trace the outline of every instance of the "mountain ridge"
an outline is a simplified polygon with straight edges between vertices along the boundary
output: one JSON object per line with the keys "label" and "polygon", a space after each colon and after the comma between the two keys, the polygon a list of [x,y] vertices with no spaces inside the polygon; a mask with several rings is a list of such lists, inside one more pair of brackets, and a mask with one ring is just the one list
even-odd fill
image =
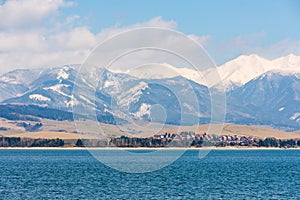
{"label": "mountain ridge", "polygon": [[[138,78],[125,73],[117,73],[104,69],[97,69],[89,72],[89,76],[79,79],[77,75],[77,69],[71,66],[40,70],[36,69],[31,73],[29,69],[25,70],[15,70],[0,76],[0,92],[2,92],[0,102],[10,104],[36,105],[71,112],[74,105],[83,109],[95,109],[99,115],[99,119],[108,123],[122,123],[131,118],[138,120],[154,121],[161,123],[175,124],[184,123],[190,124],[203,123],[209,123],[211,115],[210,94],[214,89],[198,83],[181,76],[167,77]],[[253,78],[245,84],[237,85],[226,91],[227,99],[227,111],[226,122],[253,125],[266,125],[274,127],[298,130],[300,126],[300,74],[297,70],[298,56],[292,55],[291,56],[274,60],[282,66],[284,62],[288,62],[287,66],[291,67],[269,70]],[[255,55],[241,57],[239,60],[253,58],[259,62],[262,60]],[[79,86],[84,88],[83,93],[73,93],[73,88]],[[264,58],[261,62],[268,62]],[[94,87],[92,82],[98,83]],[[270,69],[266,65],[265,70]],[[186,120],[181,121],[182,117]]]}
{"label": "mountain ridge", "polygon": [[[266,72],[276,70],[284,70],[291,73],[295,72],[300,72],[300,57],[293,54],[289,54],[289,55],[270,60],[259,56],[255,54],[248,55],[242,55],[225,63],[221,65],[216,67],[222,81],[226,90],[231,90],[237,86],[241,86],[245,84],[251,80],[261,75]],[[122,71],[121,69],[112,71],[118,73],[123,73],[128,74],[137,78],[146,78],[150,79],[154,78],[171,78],[177,76],[182,76],[197,83],[208,86],[206,83],[205,78],[211,73],[211,69],[200,71],[194,69],[184,68],[178,68],[166,63],[157,63],[152,65],[150,64],[137,68],[130,70]],[[210,87],[214,87],[216,83],[209,86]],[[159,73],[156,71],[160,69],[162,71]],[[163,70],[160,68],[164,68]]]}

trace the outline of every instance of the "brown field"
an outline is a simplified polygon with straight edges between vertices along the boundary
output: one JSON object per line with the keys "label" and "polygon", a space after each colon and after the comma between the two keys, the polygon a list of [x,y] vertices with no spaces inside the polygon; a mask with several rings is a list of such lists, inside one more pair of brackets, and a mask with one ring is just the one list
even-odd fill
{"label": "brown field", "polygon": [[[278,139],[293,139],[300,138],[300,134],[291,132],[285,132],[268,128],[264,128],[255,126],[249,126],[230,124],[225,124],[222,130],[221,135],[225,135],[252,136],[258,138],[274,137]],[[47,138],[74,139],[84,138],[87,139],[99,139],[99,137],[92,135],[82,135],[74,133],[64,132],[27,132],[23,133],[11,134],[7,136],[15,137],[19,137],[40,138]],[[201,134],[208,131],[208,125],[201,125],[196,132]],[[174,133],[176,129],[166,129],[159,132],[160,133],[165,133],[167,132]],[[195,131],[195,127],[185,127],[181,130],[191,131]],[[141,134],[137,135],[125,134],[131,136],[136,136],[145,137],[151,135],[147,133],[148,134]],[[112,136],[110,133],[107,133],[107,137]],[[212,132],[209,134],[215,134],[218,132]],[[119,136],[120,134],[114,136]]]}
{"label": "brown field", "polygon": [[[293,139],[300,138],[300,133],[298,132],[286,132],[270,128],[261,127],[257,126],[252,126],[233,124],[224,124],[223,127],[219,124],[212,124],[210,125],[206,124],[204,125],[199,125],[198,127],[194,126],[185,126],[181,127],[171,126],[158,132],[160,134],[166,133],[167,132],[174,133],[182,131],[193,131],[197,133],[202,134],[205,132],[208,134],[226,135],[230,135],[235,136],[233,135],[242,136],[252,136],[256,138],[261,138],[263,139],[267,137],[274,137],[278,139]],[[150,135],[146,133],[145,133],[141,135]]]}
{"label": "brown field", "polygon": [[[292,132],[287,132],[281,131],[274,129],[256,126],[251,126],[232,124],[225,124],[223,127],[221,134],[226,135],[224,134],[231,135],[235,135],[242,136],[240,135],[252,136],[258,138],[274,137],[278,139],[291,139],[300,138],[300,134]],[[199,130],[203,129],[207,129],[208,125],[201,125]]]}
{"label": "brown field", "polygon": [[[98,138],[100,126],[106,137],[119,137],[120,135],[124,135],[140,137],[147,137],[155,134],[174,133],[178,133],[182,131],[193,131],[200,134],[205,133],[210,134],[235,135],[242,136],[240,135],[252,136],[258,138],[274,137],[278,139],[293,139],[300,138],[300,131],[292,132],[285,132],[274,129],[256,126],[251,126],[232,124],[227,124],[221,125],[215,124],[211,125],[187,126],[164,125],[152,123],[151,126],[136,126],[140,129],[136,130],[131,127],[121,127],[113,125],[98,123],[87,121],[82,125],[89,133],[82,135],[77,134],[74,122],[64,121],[57,121],[41,119],[43,125],[41,130],[37,132],[26,132],[24,128],[15,125],[16,122],[4,119],[0,119],[0,127],[5,127],[9,129],[6,131],[0,131],[0,135],[15,137],[45,138],[73,139],[84,138]],[[35,122],[27,122],[31,124]]]}
{"label": "brown field", "polygon": [[67,140],[88,139],[93,139],[97,138],[89,135],[82,135],[74,133],[62,132],[24,132],[26,133],[22,133],[7,135],[7,136],[11,137],[36,138],[54,139],[58,138],[60,139]]}

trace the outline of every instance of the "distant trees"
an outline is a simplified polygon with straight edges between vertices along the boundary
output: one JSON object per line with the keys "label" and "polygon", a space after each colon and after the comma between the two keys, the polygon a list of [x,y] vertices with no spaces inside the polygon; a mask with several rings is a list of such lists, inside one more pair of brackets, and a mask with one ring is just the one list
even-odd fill
{"label": "distant trees", "polygon": [[33,143],[30,145],[33,147],[57,147],[64,146],[64,141],[58,138],[56,139],[35,139]]}
{"label": "distant trees", "polygon": [[278,145],[278,142],[276,138],[267,138],[262,142],[264,143],[262,143],[264,147],[278,147],[279,143]]}
{"label": "distant trees", "polygon": [[76,147],[108,147],[109,145],[109,141],[101,139],[78,139],[75,144]]}
{"label": "distant trees", "polygon": [[84,145],[81,139],[78,139],[76,143],[75,144],[76,147],[84,147]]}
{"label": "distant trees", "polygon": [[[292,139],[284,140],[273,138],[258,139],[254,139],[249,142],[242,142],[234,140],[227,141],[217,140],[217,138],[204,136],[196,137],[192,140],[180,136],[175,134],[166,134],[164,135],[157,135],[152,137],[146,138],[142,138],[123,136],[115,138],[111,138],[110,140],[92,139],[78,139],[75,143],[75,147],[107,147],[111,146],[124,147],[167,147],[165,146],[174,147],[185,147],[192,146],[196,147],[215,146],[219,147],[222,146],[246,146],[267,147],[290,148],[300,147],[300,140],[296,140]],[[0,136],[0,147],[60,147],[65,145],[64,141],[58,138],[56,139],[36,139],[30,138],[10,137]]]}
{"label": "distant trees", "polygon": [[284,140],[273,138],[267,138],[264,140],[260,139],[258,145],[260,147],[282,147],[280,148],[287,147],[293,147],[300,146],[300,140],[297,141],[293,139]]}
{"label": "distant trees", "polygon": [[[220,147],[231,146],[238,146],[273,147],[279,147],[283,148],[287,147],[287,148],[300,146],[300,140],[295,140],[291,139],[287,140],[281,140],[271,137],[263,139],[259,139],[242,136],[241,138],[229,136],[224,137],[220,136],[221,137],[207,136],[206,134],[200,135],[194,135],[187,132],[183,132],[183,135],[175,134],[171,136],[170,134],[160,135],[155,135],[154,137],[144,138],[138,138],[132,137],[122,136],[118,138],[112,138],[107,146],[128,147],[156,147],[175,146],[180,147],[180,146],[184,147],[191,146],[197,147],[214,146]],[[83,143],[90,146],[100,145],[95,143],[90,140]],[[183,137],[186,135],[192,135],[192,140],[187,139],[187,137]],[[90,145],[93,143],[95,145]]]}
{"label": "distant trees", "polygon": [[[40,120],[39,118],[55,120],[62,121],[64,120],[73,121],[73,113],[64,110],[60,110],[52,108],[46,107],[42,107],[34,105],[20,105],[7,104],[3,105],[0,105],[0,117],[3,118],[10,120],[15,120],[30,121],[39,122]],[[111,124],[116,124],[116,119],[120,123],[125,123],[126,121],[119,118],[117,118],[110,113],[108,112],[97,112],[97,120],[100,122]],[[81,117],[85,118],[89,118],[86,116],[81,116]]]}
{"label": "distant trees", "polygon": [[11,137],[0,137],[0,147],[59,147],[64,146],[64,141],[58,138],[56,139],[37,139],[29,138]]}
{"label": "distant trees", "polygon": [[33,132],[37,131],[42,127],[42,123],[40,123],[40,122],[33,125],[29,123],[23,122],[19,122],[15,124],[20,127],[24,127],[26,131]]}
{"label": "distant trees", "polygon": [[299,147],[298,142],[300,144],[300,142],[299,142],[300,140],[297,141],[293,140],[294,139],[290,139],[288,140],[279,140],[280,146],[281,147],[296,147],[298,144]]}
{"label": "distant trees", "polygon": [[63,120],[73,121],[73,114],[70,112],[45,107],[41,107],[34,105],[13,105],[7,104],[9,105],[0,105],[0,117],[5,118],[11,120],[19,120],[34,121],[38,122],[40,120],[37,118],[43,118],[62,121]]}

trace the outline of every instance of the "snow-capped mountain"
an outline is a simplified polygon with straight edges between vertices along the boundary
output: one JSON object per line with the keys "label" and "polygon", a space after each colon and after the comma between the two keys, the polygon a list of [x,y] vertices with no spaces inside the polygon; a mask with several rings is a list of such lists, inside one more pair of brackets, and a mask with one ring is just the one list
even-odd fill
{"label": "snow-capped mountain", "polygon": [[234,88],[235,86],[239,86],[243,85],[251,80],[256,77],[268,71],[272,68],[272,63],[268,60],[260,57],[256,55],[252,55],[246,56],[247,55],[242,55],[237,58],[226,63],[218,67],[218,71],[224,84],[225,88]]}
{"label": "snow-capped mountain", "polygon": [[288,72],[300,71],[300,56],[296,56],[292,54],[284,57],[279,58],[272,60],[270,60],[260,57],[257,55],[251,54],[253,55],[243,55],[222,65],[218,67],[218,70],[224,85],[226,89],[231,89],[237,86],[241,86],[245,84],[251,80],[269,71],[278,70],[284,70]]}
{"label": "snow-capped mountain", "polygon": [[[82,77],[75,82],[77,72],[71,67],[65,66],[61,68],[46,69],[42,71],[35,77],[28,81],[24,90],[18,96],[8,97],[2,103],[34,105],[72,111],[72,106],[80,106],[86,109],[96,109],[102,116],[113,115],[117,118],[125,121],[129,118],[148,120],[159,122],[166,122],[170,124],[195,124],[201,119],[203,120],[209,118],[210,112],[210,99],[208,88],[188,80],[182,77],[178,77],[153,80],[154,79],[141,79],[120,73],[114,73],[104,69],[93,70],[86,76]],[[84,88],[82,93],[72,93],[76,83],[79,88]],[[91,84],[91,80],[97,83],[97,88]],[[166,118],[161,118],[162,112],[166,114]],[[20,82],[15,82],[15,88]],[[181,105],[186,109],[182,110]],[[16,75],[20,72],[16,70]],[[196,113],[193,111],[200,110]],[[88,94],[96,94],[94,96]]]}
{"label": "snow-capped mountain", "polygon": [[279,127],[299,127],[300,123],[300,105],[300,73],[298,74],[287,73],[286,71],[270,71],[250,81],[243,86],[229,92],[227,98],[228,118],[231,122],[246,123],[259,123],[263,121],[266,124],[273,125]]}
{"label": "snow-capped mountain", "polygon": [[[50,69],[20,70],[15,70],[0,76],[1,103],[35,105],[70,111],[74,105],[86,109],[95,109],[101,120],[108,123],[116,123],[116,118],[123,122],[131,118],[138,120],[151,120],[157,122],[165,122],[171,124],[194,124],[198,122],[205,123],[209,122],[210,116],[210,95],[208,87],[202,84],[201,80],[197,80],[198,72],[183,68],[176,68],[165,64],[164,74],[158,74],[159,66],[155,70],[142,67],[127,73],[114,72],[102,69],[92,69],[84,76],[76,79],[77,73],[76,67],[68,66]],[[232,89],[227,89],[227,122],[246,124],[253,124],[268,125],[276,127],[285,127],[300,128],[300,70],[298,70],[300,62],[299,56],[292,55],[272,60],[263,59],[255,55],[241,56],[219,67],[219,71],[227,87]],[[75,87],[83,88],[81,93],[72,93]]]}
{"label": "snow-capped mountain", "polygon": [[276,66],[276,69],[283,70],[291,70],[291,71],[295,69],[299,69],[300,65],[300,56],[297,56],[293,54],[290,54],[290,55],[282,57],[272,60],[273,61],[275,66]]}
{"label": "snow-capped mountain", "polygon": [[[291,72],[298,71],[300,70],[300,57],[293,54],[275,59],[271,60],[266,59],[254,54],[250,55],[242,55],[216,68],[223,83],[225,89],[230,90],[243,85],[266,72],[276,70],[283,70]],[[171,65],[164,63],[160,64],[143,66],[132,70],[122,71],[118,71],[124,73],[125,73],[138,78],[150,79],[165,78],[170,78],[178,76],[182,76],[197,83],[210,87],[214,87],[218,82],[218,78],[215,78],[216,82],[213,79],[212,82],[209,86],[206,83],[205,77],[210,77],[212,70],[210,69],[203,71],[198,72],[198,71],[194,69],[182,68],[177,68]]]}
{"label": "snow-capped mountain", "polygon": [[[34,104],[39,105],[59,108],[63,108],[67,106],[71,106],[72,102],[72,93],[73,81],[76,75],[76,71],[68,66],[63,67],[58,69],[59,68],[40,70],[36,74],[37,70],[32,70],[33,74],[26,71],[26,73],[23,72],[21,78],[11,79],[9,82],[13,80],[16,85],[20,84],[27,88],[23,93],[15,96],[15,97],[4,100],[5,103],[10,103],[21,102],[25,104]],[[10,77],[17,77],[21,72],[17,70],[10,73]],[[6,74],[0,78],[3,80],[8,75]]]}
{"label": "snow-capped mountain", "polygon": [[123,71],[114,71],[117,72],[125,73],[127,74],[134,77],[142,79],[154,79],[173,78],[179,76],[181,76],[193,81],[199,84],[204,85],[205,85],[205,80],[202,73],[194,69],[182,68],[178,68],[166,63],[165,63],[158,64],[152,64],[141,66],[140,67],[129,70]]}
{"label": "snow-capped mountain", "polygon": [[23,85],[26,87],[29,87],[29,84],[38,77],[39,77],[42,72],[46,70],[40,69],[18,69],[6,73],[4,74],[0,77],[0,81],[3,82],[10,84]]}
{"label": "snow-capped mountain", "polygon": [[[114,73],[107,70],[102,70],[98,79],[98,86],[97,91],[102,93],[102,95],[98,97],[103,98],[104,95],[110,98],[110,102],[106,100],[105,110],[120,118],[130,118],[147,120],[151,120],[157,122],[166,122],[170,124],[193,124],[198,123],[199,119],[209,118],[210,103],[208,98],[210,98],[208,88],[188,80],[182,77],[167,78],[159,79],[141,79],[120,73]],[[181,110],[180,102],[185,109]],[[199,112],[195,115],[195,110],[199,110]],[[162,113],[166,114],[165,118],[161,115]],[[195,98],[200,101],[196,103]]]}
{"label": "snow-capped mountain", "polygon": [[38,76],[41,70],[28,70],[18,69],[20,70],[16,70],[9,72],[8,72],[0,76],[0,93],[1,93],[0,97],[0,101],[4,101],[4,100],[18,96],[20,96],[29,90],[29,86],[33,79],[34,80]]}

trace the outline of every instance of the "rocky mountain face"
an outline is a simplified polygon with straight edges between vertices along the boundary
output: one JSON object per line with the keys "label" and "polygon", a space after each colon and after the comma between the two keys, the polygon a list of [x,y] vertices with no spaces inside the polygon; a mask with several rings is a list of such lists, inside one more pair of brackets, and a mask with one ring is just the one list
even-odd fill
{"label": "rocky mountain face", "polygon": [[[108,123],[115,123],[115,119],[119,119],[125,122],[130,118],[138,120],[154,121],[161,123],[191,125],[197,123],[209,123],[211,114],[211,99],[210,92],[218,90],[208,87],[196,81],[196,77],[193,70],[190,75],[194,78],[189,78],[189,69],[181,76],[151,76],[151,70],[144,72],[139,78],[140,71],[135,71],[133,75],[101,69],[93,71],[88,78],[77,79],[77,67],[65,66],[59,68],[26,70],[15,70],[0,76],[0,101],[4,104],[10,104],[33,105],[71,112],[73,106],[77,106],[93,108],[98,114],[99,120]],[[221,77],[225,83],[227,100],[227,110],[226,121],[241,124],[248,124],[265,125],[282,128],[300,129],[300,76],[297,68],[298,64],[298,57],[293,55],[271,61],[252,55],[240,57],[218,68]],[[83,88],[89,96],[84,93],[73,93],[74,86]],[[93,85],[91,79],[98,84]]]}
{"label": "rocky mountain face", "polygon": [[300,123],[300,75],[298,74],[294,74],[277,71],[269,71],[242,86],[228,92],[227,96],[228,120],[232,122],[251,124],[264,124],[279,127],[299,127]]}

